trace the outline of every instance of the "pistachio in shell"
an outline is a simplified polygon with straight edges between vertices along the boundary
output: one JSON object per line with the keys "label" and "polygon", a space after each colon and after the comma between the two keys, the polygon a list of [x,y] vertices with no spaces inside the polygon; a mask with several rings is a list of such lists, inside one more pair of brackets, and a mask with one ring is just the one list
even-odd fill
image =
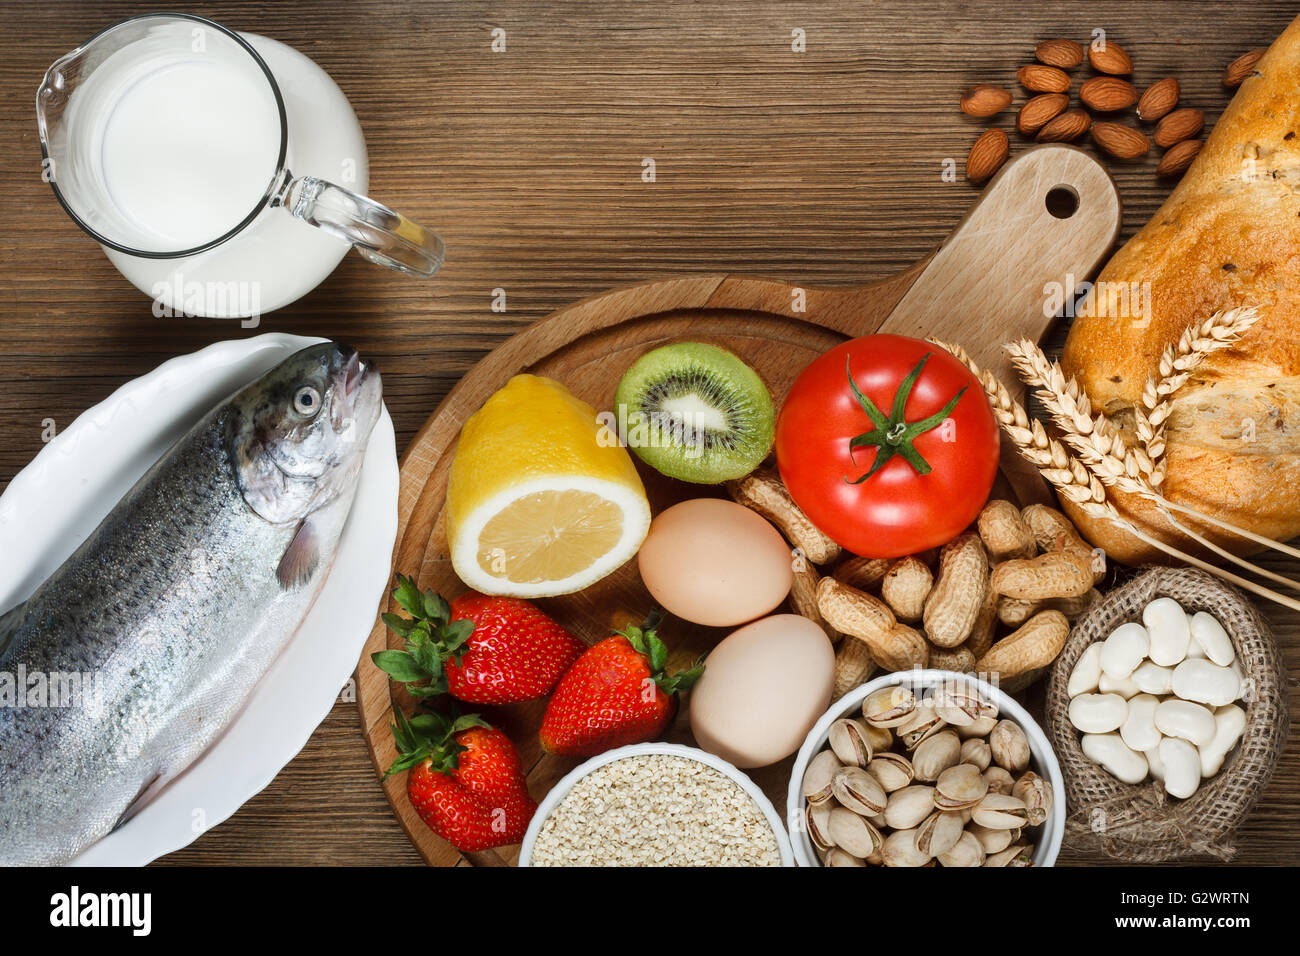
{"label": "pistachio in shell", "polygon": [[828,733],[828,742],[832,751],[844,766],[865,767],[873,758],[873,749],[866,724],[860,721],[849,718],[842,718],[832,723]]}
{"label": "pistachio in shell", "polygon": [[871,816],[883,811],[887,805],[888,797],[878,781],[862,767],[846,766],[836,772],[832,780],[832,788],[835,799],[840,805],[862,816]]}
{"label": "pistachio in shell", "polygon": [[879,831],[866,819],[860,815],[842,807],[833,807],[828,822],[828,834],[835,846],[859,859],[865,860],[881,847],[883,839]]}
{"label": "pistachio in shell", "polygon": [[972,822],[990,829],[1014,829],[1026,825],[1029,811],[1023,801],[1009,794],[989,793],[972,808]]}
{"label": "pistachio in shell", "polygon": [[986,851],[979,841],[969,830],[962,832],[957,842],[945,852],[937,855],[938,862],[945,867],[981,867],[986,859]]}
{"label": "pistachio in shell", "polygon": [[884,813],[885,821],[890,828],[896,830],[905,830],[915,828],[935,810],[935,791],[933,787],[922,785],[911,785],[889,795],[889,800]]}
{"label": "pistachio in shell", "polygon": [[866,768],[877,780],[888,794],[912,784],[916,776],[912,763],[902,755],[889,752],[876,754]]}
{"label": "pistachio in shell", "polygon": [[962,748],[961,741],[953,730],[946,729],[920,742],[914,751],[911,760],[914,771],[915,779],[925,782],[934,782],[943,771],[959,763]]}
{"label": "pistachio in shell", "polygon": [[915,829],[917,850],[929,857],[936,857],[950,849],[957,843],[964,831],[962,822],[956,814],[936,810]]}
{"label": "pistachio in shell", "polygon": [[879,728],[895,728],[908,721],[916,710],[916,698],[911,690],[900,685],[893,685],[880,688],[866,697],[862,705],[862,715],[869,725]]}
{"label": "pistachio in shell", "polygon": [[1013,721],[1004,719],[999,721],[990,733],[988,739],[994,761],[1001,767],[1013,774],[1021,773],[1028,768],[1032,756],[1028,740],[1022,728]]}
{"label": "pistachio in shell", "polygon": [[822,804],[832,799],[833,795],[832,781],[836,773],[843,766],[831,750],[824,750],[815,755],[809,762],[802,783],[802,791],[805,798],[810,804]]}
{"label": "pistachio in shell", "polygon": [[934,805],[941,810],[954,811],[974,807],[987,795],[988,785],[977,767],[971,764],[958,764],[945,770],[935,782]]}

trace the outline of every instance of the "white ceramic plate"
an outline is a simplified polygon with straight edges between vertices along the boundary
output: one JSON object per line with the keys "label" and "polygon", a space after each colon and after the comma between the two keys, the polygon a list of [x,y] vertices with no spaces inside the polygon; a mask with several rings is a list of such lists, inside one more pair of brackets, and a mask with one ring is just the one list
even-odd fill
{"label": "white ceramic plate", "polygon": [[[265,787],[300,750],[331,709],[356,666],[388,580],[397,527],[398,470],[393,425],[385,407],[370,437],[358,491],[333,567],[312,610],[280,658],[259,683],[237,720],[202,756],[124,824],[73,861],[75,865],[140,866],[190,843],[206,830],[222,822]],[[171,361],[129,383],[67,425],[9,485],[0,502],[0,611],[25,600],[78,546],[154,461],[209,409],[298,350],[323,339],[269,333],[254,338],[223,342]]]}

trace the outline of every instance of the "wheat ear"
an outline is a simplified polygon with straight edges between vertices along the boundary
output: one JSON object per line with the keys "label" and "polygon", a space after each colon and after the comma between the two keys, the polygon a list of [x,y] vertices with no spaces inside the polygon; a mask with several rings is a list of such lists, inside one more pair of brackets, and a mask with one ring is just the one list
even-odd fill
{"label": "wheat ear", "polygon": [[1051,362],[1033,342],[1022,340],[1006,347],[1022,379],[1031,386],[1061,431],[1062,440],[1103,483],[1154,502],[1176,528],[1226,559],[1263,576],[1299,589],[1299,584],[1245,560],[1209,541],[1169,514],[1173,511],[1300,559],[1300,549],[1247,530],[1193,508],[1168,500],[1150,482],[1150,473],[1137,449],[1129,448],[1117,431],[1097,422],[1105,415],[1092,416],[1090,400],[1074,379],[1066,376],[1058,363]]}
{"label": "wheat ear", "polygon": [[1171,396],[1187,382],[1192,371],[1214,352],[1232,345],[1262,316],[1254,307],[1242,307],[1216,313],[1202,323],[1189,326],[1180,337],[1177,343],[1167,346],[1161,357],[1157,375],[1149,378],[1144,388],[1141,400],[1135,407],[1135,432],[1147,455],[1155,463],[1149,478],[1153,488],[1159,488],[1165,476],[1165,427],[1172,409]]}
{"label": "wheat ear", "polygon": [[1030,420],[1022,405],[1013,399],[1009,391],[991,371],[982,370],[961,346],[930,337],[928,341],[947,351],[963,363],[979,381],[1001,426],[1025,458],[1037,466],[1046,479],[1058,489],[1063,497],[1079,506],[1087,515],[1116,525],[1153,548],[1293,610],[1300,611],[1300,601],[1272,590],[1185,552],[1145,532],[1120,515],[1106,496],[1105,487],[1098,477],[1068,451],[1062,443],[1048,435],[1040,422]]}

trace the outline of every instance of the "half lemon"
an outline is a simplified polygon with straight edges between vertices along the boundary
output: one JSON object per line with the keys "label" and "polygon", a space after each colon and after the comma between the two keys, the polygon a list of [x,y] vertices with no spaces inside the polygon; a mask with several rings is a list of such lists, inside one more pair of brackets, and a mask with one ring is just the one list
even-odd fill
{"label": "half lemon", "polygon": [[530,598],[567,594],[592,585],[634,557],[649,529],[650,510],[643,486],[628,451],[619,445],[616,432],[598,418],[596,411],[555,380],[526,374],[515,376],[463,425],[449,477],[446,512],[447,536],[454,570],[467,585],[484,593]]}

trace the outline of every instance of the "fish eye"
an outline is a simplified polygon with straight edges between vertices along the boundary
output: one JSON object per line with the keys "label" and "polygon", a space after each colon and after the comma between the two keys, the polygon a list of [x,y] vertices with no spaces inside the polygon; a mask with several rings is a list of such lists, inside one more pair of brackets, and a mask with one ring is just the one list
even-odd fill
{"label": "fish eye", "polygon": [[310,386],[302,386],[296,393],[293,400],[294,411],[307,418],[313,417],[318,413],[321,403],[320,393],[314,388]]}

